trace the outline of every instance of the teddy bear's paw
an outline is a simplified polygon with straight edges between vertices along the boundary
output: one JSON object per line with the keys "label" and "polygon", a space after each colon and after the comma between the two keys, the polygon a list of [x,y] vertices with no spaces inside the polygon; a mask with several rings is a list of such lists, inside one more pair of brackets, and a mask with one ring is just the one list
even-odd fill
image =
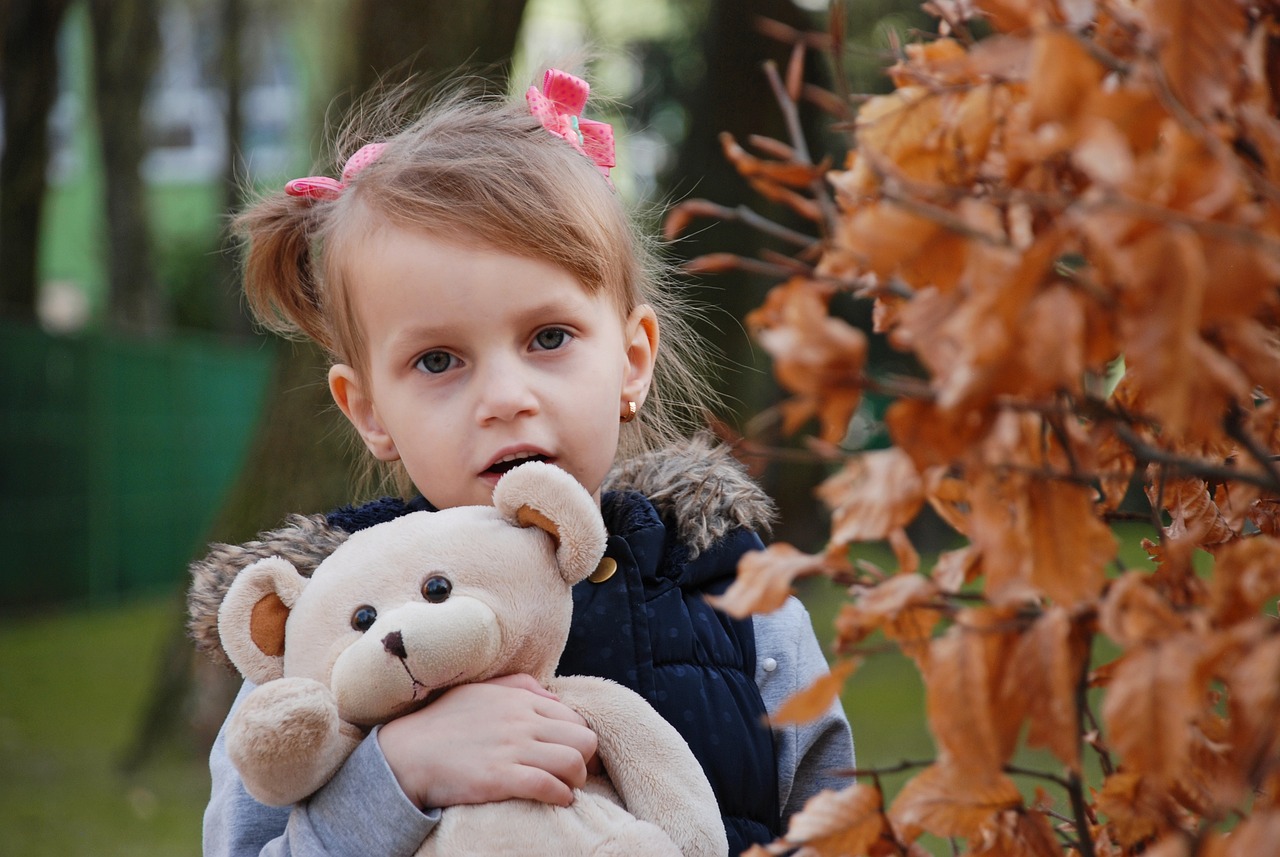
{"label": "teddy bear's paw", "polygon": [[332,693],[321,682],[304,678],[281,678],[258,687],[243,700],[228,723],[227,742],[228,753],[253,797],[269,805],[286,805],[306,797],[324,784],[353,748],[352,740],[342,727]]}

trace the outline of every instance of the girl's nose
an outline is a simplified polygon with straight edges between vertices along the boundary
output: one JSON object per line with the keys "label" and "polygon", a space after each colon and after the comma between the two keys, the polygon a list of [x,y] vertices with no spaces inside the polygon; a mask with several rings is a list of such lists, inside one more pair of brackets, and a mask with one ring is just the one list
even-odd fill
{"label": "girl's nose", "polygon": [[478,398],[477,419],[482,424],[495,421],[509,421],[521,416],[538,413],[539,405],[529,372],[518,360],[494,361],[482,375]]}

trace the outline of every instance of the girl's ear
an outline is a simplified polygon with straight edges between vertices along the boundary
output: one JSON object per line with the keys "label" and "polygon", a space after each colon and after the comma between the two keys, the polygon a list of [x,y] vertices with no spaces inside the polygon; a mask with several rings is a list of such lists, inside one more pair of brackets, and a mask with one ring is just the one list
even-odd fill
{"label": "girl's ear", "polygon": [[357,431],[370,452],[380,461],[394,461],[400,458],[393,439],[381,424],[371,395],[352,367],[345,364],[335,364],[329,369],[328,380],[332,398]]}
{"label": "girl's ear", "polygon": [[659,323],[655,312],[649,304],[640,304],[632,310],[624,324],[624,331],[626,347],[626,365],[621,393],[621,402],[624,406],[630,400],[641,406],[648,393],[652,381],[659,342]]}

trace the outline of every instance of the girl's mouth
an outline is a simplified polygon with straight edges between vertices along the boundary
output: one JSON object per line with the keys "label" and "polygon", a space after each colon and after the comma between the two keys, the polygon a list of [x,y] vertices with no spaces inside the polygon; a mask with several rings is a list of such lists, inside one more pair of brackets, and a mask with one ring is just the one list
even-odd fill
{"label": "girl's mouth", "polygon": [[515,453],[501,458],[486,469],[483,474],[500,476],[520,465],[532,461],[549,462],[551,457],[536,453]]}

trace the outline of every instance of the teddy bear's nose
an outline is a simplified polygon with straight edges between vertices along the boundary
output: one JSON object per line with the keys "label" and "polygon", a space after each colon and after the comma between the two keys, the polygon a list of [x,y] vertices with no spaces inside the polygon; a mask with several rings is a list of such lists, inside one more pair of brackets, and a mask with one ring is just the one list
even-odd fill
{"label": "teddy bear's nose", "polygon": [[403,641],[402,634],[398,631],[392,631],[385,636],[382,641],[385,650],[403,660],[408,657]]}

